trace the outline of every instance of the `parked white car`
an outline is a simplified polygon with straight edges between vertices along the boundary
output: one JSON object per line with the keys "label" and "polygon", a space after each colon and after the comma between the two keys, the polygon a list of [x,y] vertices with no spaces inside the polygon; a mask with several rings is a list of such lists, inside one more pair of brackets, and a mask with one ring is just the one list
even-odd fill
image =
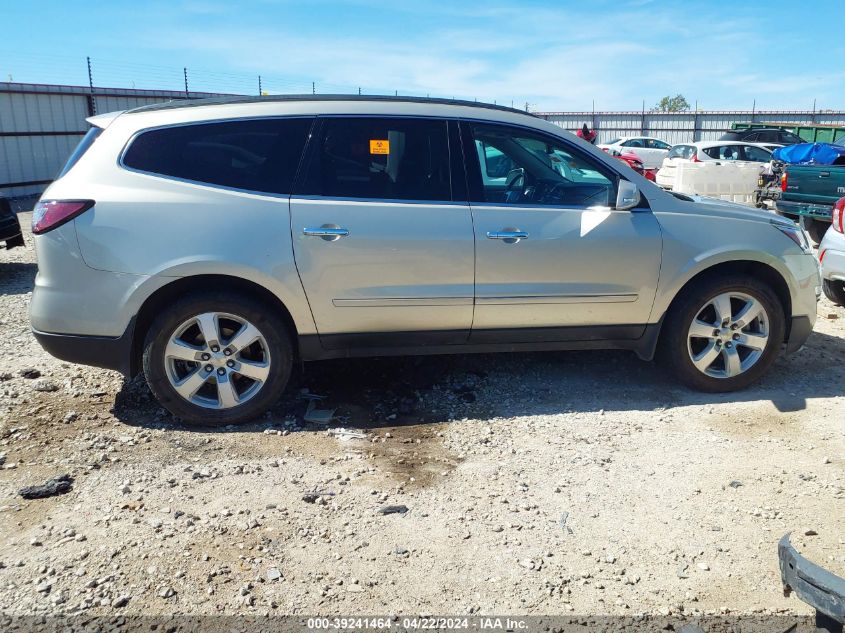
{"label": "parked white car", "polygon": [[632,151],[643,161],[643,167],[647,169],[660,167],[663,160],[667,155],[671,147],[671,145],[657,138],[642,136],[636,137],[626,137],[613,139],[607,143],[597,145],[598,147],[607,151],[612,154],[619,154]]}
{"label": "parked white car", "polygon": [[824,293],[830,301],[841,306],[845,306],[845,197],[838,200],[833,208],[831,228],[827,230],[819,246],[818,250],[822,276]]}
{"label": "parked white car", "polygon": [[728,161],[769,163],[772,158],[772,152],[761,144],[735,141],[702,141],[693,143],[676,145],[672,147],[664,159],[656,177],[656,183],[665,189],[672,189],[675,183],[676,169],[679,164],[714,161]]}

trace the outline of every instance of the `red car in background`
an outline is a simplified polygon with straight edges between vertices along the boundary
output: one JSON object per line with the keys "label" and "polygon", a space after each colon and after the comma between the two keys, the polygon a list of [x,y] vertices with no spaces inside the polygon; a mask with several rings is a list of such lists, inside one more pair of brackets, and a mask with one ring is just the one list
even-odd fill
{"label": "red car in background", "polygon": [[[645,169],[642,160],[637,154],[632,151],[624,151],[626,152],[618,153],[610,152],[613,156],[627,164],[638,173],[642,175],[647,179],[653,182],[656,180],[656,175],[657,169]],[[609,150],[603,148],[605,152]]]}

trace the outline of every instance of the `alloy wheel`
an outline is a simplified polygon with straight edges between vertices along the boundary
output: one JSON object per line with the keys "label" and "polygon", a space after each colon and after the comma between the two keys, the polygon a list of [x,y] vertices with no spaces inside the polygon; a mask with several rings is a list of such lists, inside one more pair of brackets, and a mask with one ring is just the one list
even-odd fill
{"label": "alloy wheel", "polygon": [[264,336],[257,327],[245,319],[233,314],[218,312],[207,312],[188,319],[178,326],[170,337],[164,351],[165,370],[171,386],[182,398],[195,405],[209,409],[228,409],[242,404],[255,397],[269,378],[271,362],[268,344]]}
{"label": "alloy wheel", "polygon": [[689,327],[687,339],[688,353],[694,366],[703,373],[713,378],[731,378],[746,372],[760,360],[769,342],[770,323],[769,317],[761,301],[747,294],[739,292],[724,292],[710,299],[698,310]]}

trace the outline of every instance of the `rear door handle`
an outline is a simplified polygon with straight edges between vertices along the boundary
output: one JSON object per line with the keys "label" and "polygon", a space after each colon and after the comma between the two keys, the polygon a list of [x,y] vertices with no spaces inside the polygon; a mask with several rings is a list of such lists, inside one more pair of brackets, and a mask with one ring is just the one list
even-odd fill
{"label": "rear door handle", "polygon": [[488,231],[486,235],[488,239],[493,239],[502,240],[506,243],[516,243],[523,239],[527,239],[529,236],[529,232],[507,228],[500,231]]}
{"label": "rear door handle", "polygon": [[321,238],[326,241],[335,241],[341,238],[349,235],[348,229],[334,225],[327,224],[317,228],[309,228],[307,227],[303,229],[303,235],[308,236],[316,236]]}

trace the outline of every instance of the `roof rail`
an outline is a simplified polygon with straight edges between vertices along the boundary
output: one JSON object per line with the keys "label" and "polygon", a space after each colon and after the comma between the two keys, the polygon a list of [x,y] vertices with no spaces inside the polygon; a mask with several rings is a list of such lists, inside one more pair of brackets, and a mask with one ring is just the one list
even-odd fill
{"label": "roof rail", "polygon": [[490,109],[520,114],[530,116],[535,116],[528,112],[509,107],[481,102],[439,98],[404,96],[380,95],[355,95],[329,94],[323,95],[302,94],[294,95],[231,96],[196,99],[179,99],[135,108],[127,111],[127,113],[135,113],[213,105],[300,101],[313,101],[324,102],[339,101],[421,103],[464,106]]}

